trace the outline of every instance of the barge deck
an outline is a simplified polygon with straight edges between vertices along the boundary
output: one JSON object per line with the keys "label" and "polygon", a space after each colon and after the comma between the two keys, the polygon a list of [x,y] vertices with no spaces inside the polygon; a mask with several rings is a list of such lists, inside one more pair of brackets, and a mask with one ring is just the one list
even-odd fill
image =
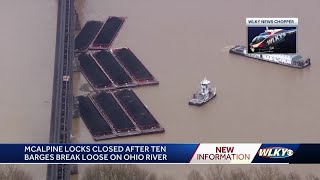
{"label": "barge deck", "polygon": [[111,90],[126,88],[130,88],[138,86],[151,85],[155,85],[159,84],[159,83],[134,54],[127,48],[121,48],[116,50],[105,50],[97,51],[92,55],[91,53],[85,54],[84,53],[79,55],[78,58],[80,69],[82,73],[94,90],[98,91]]}
{"label": "barge deck", "polygon": [[164,132],[164,128],[162,128],[158,122],[150,112],[132,90],[126,89],[121,90],[117,90],[113,92],[97,92],[91,93],[87,96],[78,96],[79,103],[78,107],[79,107],[80,116],[83,120],[92,135],[93,139],[97,141],[102,140],[119,137],[123,137],[153,133],[157,133]]}
{"label": "barge deck", "polygon": [[91,54],[82,54],[77,58],[79,59],[80,67],[82,73],[87,80],[94,89],[102,89],[110,88],[110,89],[114,88],[114,84],[113,83],[105,74],[100,68],[95,61]]}
{"label": "barge deck", "polygon": [[126,19],[126,17],[120,17],[110,16],[106,21],[103,26],[99,33],[95,39],[90,47],[90,49],[100,50],[105,49],[109,49],[111,46],[114,40],[118,34],[122,27]]}
{"label": "barge deck", "polygon": [[138,84],[139,85],[148,85],[159,84],[159,83],[154,77],[135,55],[129,48],[125,47],[123,48],[119,48],[111,49],[112,54],[114,55],[130,74],[135,80]]}
{"label": "barge deck", "polygon": [[158,122],[146,107],[132,90],[128,89],[124,89],[118,91],[114,93],[117,98],[126,111],[132,118],[137,124],[140,130],[144,133],[149,133],[164,132],[164,128],[162,128]]}
{"label": "barge deck", "polygon": [[119,63],[111,53],[112,52],[103,50],[94,54],[93,55],[96,61],[100,66],[103,71],[108,75],[113,82],[117,88],[132,87],[137,86],[137,83],[134,81],[133,80]]}
{"label": "barge deck", "polygon": [[122,108],[118,102],[115,98],[112,93],[109,93],[101,92],[90,96],[91,96],[93,101],[97,108],[107,121],[114,129],[117,133],[117,136],[127,136],[140,134],[140,133],[134,124],[129,117]]}
{"label": "barge deck", "polygon": [[99,140],[116,137],[111,128],[104,119],[95,107],[91,100],[87,97],[79,96],[78,98],[79,102],[79,106],[80,116],[89,130],[94,140]]}
{"label": "barge deck", "polygon": [[99,32],[102,27],[103,23],[104,22],[98,21],[88,21],[84,26],[78,35],[75,39],[75,52],[78,53],[86,52],[94,39],[95,39]]}

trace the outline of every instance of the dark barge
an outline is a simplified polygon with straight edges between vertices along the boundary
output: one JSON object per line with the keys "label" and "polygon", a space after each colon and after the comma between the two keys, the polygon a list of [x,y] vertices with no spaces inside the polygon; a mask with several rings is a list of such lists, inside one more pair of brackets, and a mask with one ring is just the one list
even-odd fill
{"label": "dark barge", "polygon": [[90,48],[91,49],[99,50],[100,49],[109,49],[111,46],[114,40],[118,34],[122,27],[126,19],[125,17],[116,17],[112,16],[108,18],[97,36],[93,42]]}
{"label": "dark barge", "polygon": [[147,85],[160,84],[148,70],[135,55],[129,48],[125,47],[123,48],[119,48],[111,49],[112,54],[114,55],[130,74],[135,80],[138,84],[139,85]]}
{"label": "dark barge", "polygon": [[159,83],[134,54],[127,48],[122,48],[114,51],[104,50],[96,52],[93,55],[89,53],[87,54],[80,54],[78,58],[80,69],[82,73],[94,90],[98,91],[107,90],[111,90],[125,88],[147,85],[155,85],[159,84]]}
{"label": "dark barge", "polygon": [[131,89],[125,89],[114,92],[115,95],[125,110],[131,117],[136,123],[140,130],[144,133],[149,133],[164,132],[164,128],[162,128],[158,122],[146,107]]}
{"label": "dark barge", "polygon": [[82,119],[89,130],[94,140],[99,140],[116,137],[111,128],[98,111],[92,102],[88,97],[79,96],[78,98],[79,102],[79,110],[81,119]]}
{"label": "dark barge", "polygon": [[230,53],[247,57],[264,61],[271,62],[277,64],[283,65],[296,68],[303,68],[308,66],[311,65],[311,61],[310,58],[304,58],[301,56],[297,54],[272,54],[248,53],[246,47],[242,46],[235,46],[229,50]]}
{"label": "dark barge", "polygon": [[126,71],[119,63],[116,59],[111,53],[112,52],[108,51],[103,50],[103,51],[98,52],[93,55],[96,61],[100,66],[105,73],[108,74],[109,77],[113,82],[117,88],[132,87],[137,86],[137,83],[130,77]]}
{"label": "dark barge", "polygon": [[79,62],[81,71],[84,76],[93,88],[97,90],[98,89],[108,89],[108,88],[112,89],[114,88],[114,84],[113,83],[110,79],[100,68],[94,59],[91,54],[80,54],[78,57]]}
{"label": "dark barge", "polygon": [[98,21],[88,21],[84,26],[78,35],[75,39],[75,52],[77,53],[86,52],[94,39],[95,39],[99,32],[102,27],[103,23],[104,22]]}
{"label": "dark barge", "polygon": [[96,106],[96,107],[103,116],[108,123],[112,126],[117,133],[117,136],[124,136],[135,135],[140,134],[140,133],[130,118],[125,112],[122,108],[121,106],[115,98],[112,93],[109,93],[102,92],[88,96],[91,97],[93,102]]}
{"label": "dark barge", "polygon": [[83,120],[92,135],[94,140],[101,140],[113,138],[118,137],[123,137],[153,133],[157,133],[164,132],[164,128],[162,128],[158,122],[149,111],[136,95],[131,89],[124,89],[111,92],[96,92],[92,93],[87,96],[79,96],[79,108],[80,116]]}

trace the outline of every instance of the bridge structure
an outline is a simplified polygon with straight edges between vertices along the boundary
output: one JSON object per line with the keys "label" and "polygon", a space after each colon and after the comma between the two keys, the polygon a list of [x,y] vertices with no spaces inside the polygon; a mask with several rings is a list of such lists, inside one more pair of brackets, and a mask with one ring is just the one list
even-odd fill
{"label": "bridge structure", "polygon": [[[50,143],[60,144],[61,143],[71,143],[71,124],[72,120],[73,98],[73,85],[72,80],[74,53],[74,37],[75,13],[74,0],[59,0],[58,3],[57,28],[56,43],[55,58],[52,101],[51,117],[50,132]],[[71,166],[67,164],[49,164],[47,168],[47,180],[69,180],[70,176]]]}

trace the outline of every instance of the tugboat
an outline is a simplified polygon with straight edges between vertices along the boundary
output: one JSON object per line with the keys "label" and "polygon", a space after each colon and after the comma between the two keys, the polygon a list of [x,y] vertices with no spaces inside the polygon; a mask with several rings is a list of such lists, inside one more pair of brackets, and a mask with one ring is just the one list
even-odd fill
{"label": "tugboat", "polygon": [[189,101],[189,105],[191,105],[200,106],[204,104],[210,100],[214,97],[216,96],[216,87],[212,87],[210,83],[211,83],[210,81],[205,78],[204,79],[201,83],[200,90],[193,94],[193,98]]}

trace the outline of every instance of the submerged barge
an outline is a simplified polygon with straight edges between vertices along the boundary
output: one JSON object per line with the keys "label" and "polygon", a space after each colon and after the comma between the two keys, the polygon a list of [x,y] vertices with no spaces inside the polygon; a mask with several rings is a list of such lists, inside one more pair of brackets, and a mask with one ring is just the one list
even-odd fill
{"label": "submerged barge", "polygon": [[246,47],[242,46],[235,46],[229,50],[230,53],[243,56],[260,60],[270,62],[287,66],[297,68],[303,68],[312,64],[310,58],[304,58],[300,55],[296,54],[272,54],[248,53]]}

